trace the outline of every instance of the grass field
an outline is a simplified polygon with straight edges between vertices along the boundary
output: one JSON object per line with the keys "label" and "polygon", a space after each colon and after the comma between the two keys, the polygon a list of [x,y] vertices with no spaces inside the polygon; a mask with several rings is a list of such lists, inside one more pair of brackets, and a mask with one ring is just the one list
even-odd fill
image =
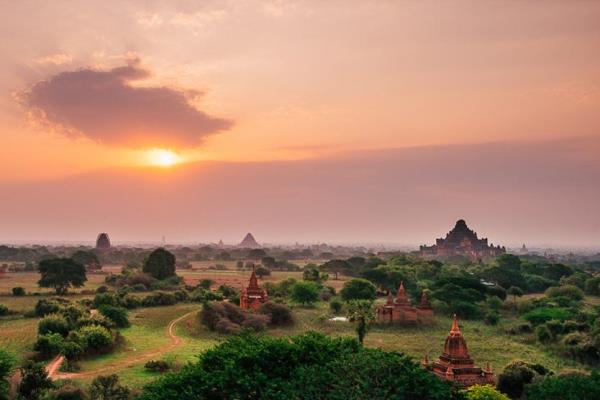
{"label": "grass field", "polygon": [[[179,365],[195,360],[198,354],[228,337],[210,332],[198,322],[197,312],[202,308],[199,304],[184,303],[172,306],[138,309],[130,313],[131,327],[120,330],[124,340],[113,353],[82,361],[79,379],[86,382],[99,374],[117,373],[126,384],[138,388],[158,376],[144,370],[144,364],[151,359],[164,359]],[[499,326],[492,327],[478,321],[461,321],[461,328],[466,339],[472,356],[478,365],[483,366],[489,361],[495,371],[499,371],[509,362],[516,359],[540,363],[556,371],[568,368],[585,368],[581,365],[560,357],[536,342],[532,335],[511,336],[505,333],[507,326],[517,322],[516,317],[509,313],[504,315]],[[405,352],[420,361],[426,353],[430,360],[437,358],[442,352],[444,341],[452,323],[449,317],[436,316],[431,325],[408,327],[374,325],[365,339],[365,346]],[[329,311],[326,302],[312,308],[294,307],[296,323],[290,327],[270,330],[264,334],[276,336],[295,335],[311,330],[319,331],[334,336],[355,336],[352,323],[328,321]],[[31,350],[37,334],[37,319],[6,317],[0,319],[0,346],[21,359]],[[192,282],[208,278],[220,282],[238,282],[246,284],[250,271],[197,270],[178,271],[186,280]],[[5,292],[16,286],[24,286],[30,291],[37,291],[35,283],[40,275],[30,273],[26,274],[8,274],[8,279],[0,280],[0,292]],[[31,310],[40,298],[54,296],[47,291],[42,295],[17,297],[4,295],[0,296],[0,304],[6,304],[11,310],[24,311]],[[275,281],[291,277],[302,280],[300,272],[275,272],[261,282]],[[83,289],[95,288],[103,282],[104,275],[90,275],[90,280]],[[326,284],[341,288],[345,279],[327,281]],[[172,328],[172,332],[178,339],[169,336],[169,323],[183,316]],[[91,295],[74,294],[67,297],[72,300],[80,299]],[[587,303],[594,304],[599,303],[597,298],[590,298]]]}

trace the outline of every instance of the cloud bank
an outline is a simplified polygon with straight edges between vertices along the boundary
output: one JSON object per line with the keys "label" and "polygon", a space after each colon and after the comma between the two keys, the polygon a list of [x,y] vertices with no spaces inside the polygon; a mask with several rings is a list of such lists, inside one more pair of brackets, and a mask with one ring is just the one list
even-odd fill
{"label": "cloud bank", "polygon": [[181,148],[198,146],[206,136],[232,127],[232,121],[211,116],[189,103],[200,94],[196,91],[184,91],[165,86],[155,87],[142,87],[132,86],[132,82],[148,77],[150,72],[139,65],[139,60],[129,64],[106,71],[91,69],[63,72],[35,84],[21,96],[21,101],[35,121],[48,125],[59,132],[69,134],[79,134],[106,145],[138,148],[143,147],[156,147]]}

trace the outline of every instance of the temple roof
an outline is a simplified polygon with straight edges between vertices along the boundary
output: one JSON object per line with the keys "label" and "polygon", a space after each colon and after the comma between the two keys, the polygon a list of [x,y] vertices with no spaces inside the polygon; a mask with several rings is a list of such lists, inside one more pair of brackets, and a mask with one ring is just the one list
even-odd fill
{"label": "temple roof", "polygon": [[452,326],[449,334],[446,339],[444,349],[444,356],[445,356],[451,359],[470,359],[466,342],[464,338],[461,333],[456,314],[455,314]]}

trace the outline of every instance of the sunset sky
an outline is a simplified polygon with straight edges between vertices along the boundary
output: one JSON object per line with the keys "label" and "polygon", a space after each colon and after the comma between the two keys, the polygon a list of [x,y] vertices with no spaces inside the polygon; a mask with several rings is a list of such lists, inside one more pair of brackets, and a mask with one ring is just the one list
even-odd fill
{"label": "sunset sky", "polygon": [[521,243],[600,247],[600,2],[586,1],[126,1],[0,1],[0,223],[0,241],[91,241],[99,231],[107,231],[115,241],[158,241],[163,234],[171,241],[238,241],[251,230],[259,241],[425,244],[446,233],[460,217],[493,243],[516,245]]}

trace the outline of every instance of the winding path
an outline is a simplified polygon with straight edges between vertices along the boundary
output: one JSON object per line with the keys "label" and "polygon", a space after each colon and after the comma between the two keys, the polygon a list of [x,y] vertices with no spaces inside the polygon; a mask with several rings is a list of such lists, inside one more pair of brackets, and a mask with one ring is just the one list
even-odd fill
{"label": "winding path", "polygon": [[133,357],[115,361],[106,366],[95,370],[73,373],[65,373],[58,371],[64,360],[64,356],[58,356],[49,363],[46,367],[47,374],[52,380],[67,379],[74,379],[95,376],[105,373],[113,373],[118,370],[155,358],[165,353],[172,351],[182,343],[182,338],[178,336],[174,333],[174,327],[181,321],[198,311],[191,311],[171,321],[167,327],[166,332],[171,341],[170,343],[159,348],[150,350]]}

